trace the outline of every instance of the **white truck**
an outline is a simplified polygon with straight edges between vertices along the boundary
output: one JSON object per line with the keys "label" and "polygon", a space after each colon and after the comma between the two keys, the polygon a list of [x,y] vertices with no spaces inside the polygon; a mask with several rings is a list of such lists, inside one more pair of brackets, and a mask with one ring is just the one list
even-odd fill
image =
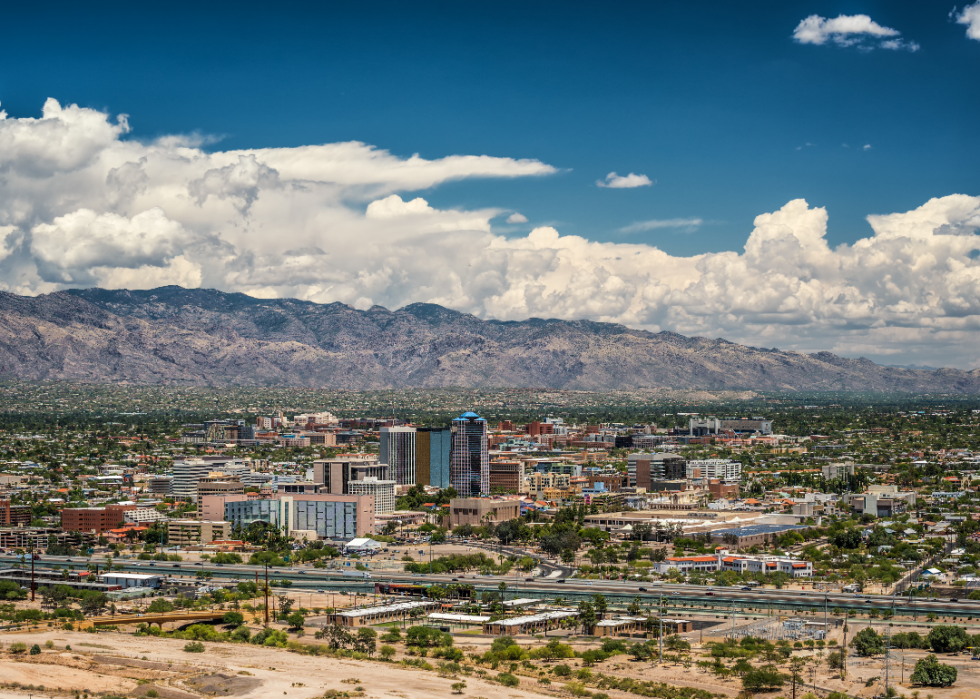
{"label": "white truck", "polygon": [[365,579],[370,579],[372,578],[371,574],[367,571],[351,570],[343,570],[341,574],[345,577],[349,577]]}

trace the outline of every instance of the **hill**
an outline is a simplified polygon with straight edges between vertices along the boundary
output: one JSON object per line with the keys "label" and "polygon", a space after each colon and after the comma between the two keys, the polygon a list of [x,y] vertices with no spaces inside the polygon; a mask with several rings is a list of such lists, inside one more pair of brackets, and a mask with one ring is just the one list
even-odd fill
{"label": "hill", "polygon": [[828,352],[807,354],[739,345],[724,340],[633,330],[619,324],[564,320],[486,321],[436,305],[419,303],[394,311],[377,306],[363,312],[341,303],[321,304],[291,299],[269,300],[211,290],[166,287],[145,291],[86,289],[29,297],[0,292],[0,378],[76,380],[105,383],[332,387],[354,389],[463,386],[470,387],[528,386],[588,390],[658,387],[719,390],[745,388],[763,390],[978,393],[980,371],[930,370],[879,366],[868,360],[842,358]]}

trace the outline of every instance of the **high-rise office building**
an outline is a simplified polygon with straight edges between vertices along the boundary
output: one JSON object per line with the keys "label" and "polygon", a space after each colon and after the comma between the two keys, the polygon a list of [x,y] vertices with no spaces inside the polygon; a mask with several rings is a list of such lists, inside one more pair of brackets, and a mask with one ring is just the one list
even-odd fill
{"label": "high-rise office building", "polygon": [[382,427],[380,431],[380,461],[389,465],[389,478],[396,481],[400,485],[414,485],[416,481],[416,427],[398,426],[396,427]]}
{"label": "high-rise office building", "polygon": [[442,489],[449,487],[451,482],[450,471],[451,429],[447,428],[417,427],[416,440],[416,484],[436,487]]}
{"label": "high-rise office building", "polygon": [[175,498],[197,502],[198,480],[206,477],[219,467],[215,463],[199,459],[191,459],[182,461],[175,461],[173,465],[171,492]]}
{"label": "high-rise office building", "polygon": [[451,434],[451,484],[461,498],[473,497],[488,494],[490,489],[489,482],[489,460],[486,421],[473,412],[467,412],[452,421]]}
{"label": "high-rise office building", "polygon": [[330,459],[314,460],[312,479],[314,483],[322,485],[320,492],[331,494],[350,494],[349,484],[354,481],[358,481],[371,477],[384,482],[389,479],[390,470],[387,464],[380,462],[374,455],[338,455]]}

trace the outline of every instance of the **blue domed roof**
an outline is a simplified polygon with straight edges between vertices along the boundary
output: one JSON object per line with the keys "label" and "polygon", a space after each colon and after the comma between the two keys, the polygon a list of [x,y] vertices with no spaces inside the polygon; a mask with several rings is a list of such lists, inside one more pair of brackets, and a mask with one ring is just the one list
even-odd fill
{"label": "blue domed roof", "polygon": [[479,415],[474,412],[470,411],[469,411],[462,414],[460,418],[471,419],[479,419]]}

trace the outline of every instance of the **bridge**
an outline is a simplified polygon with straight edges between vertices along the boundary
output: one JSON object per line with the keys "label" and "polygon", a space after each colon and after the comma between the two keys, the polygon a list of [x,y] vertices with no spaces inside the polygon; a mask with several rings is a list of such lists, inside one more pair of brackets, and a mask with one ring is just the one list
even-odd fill
{"label": "bridge", "polygon": [[138,624],[156,624],[162,627],[164,623],[175,621],[220,621],[226,612],[220,611],[180,611],[160,613],[130,614],[93,617],[78,623],[77,630],[83,630],[90,627]]}

